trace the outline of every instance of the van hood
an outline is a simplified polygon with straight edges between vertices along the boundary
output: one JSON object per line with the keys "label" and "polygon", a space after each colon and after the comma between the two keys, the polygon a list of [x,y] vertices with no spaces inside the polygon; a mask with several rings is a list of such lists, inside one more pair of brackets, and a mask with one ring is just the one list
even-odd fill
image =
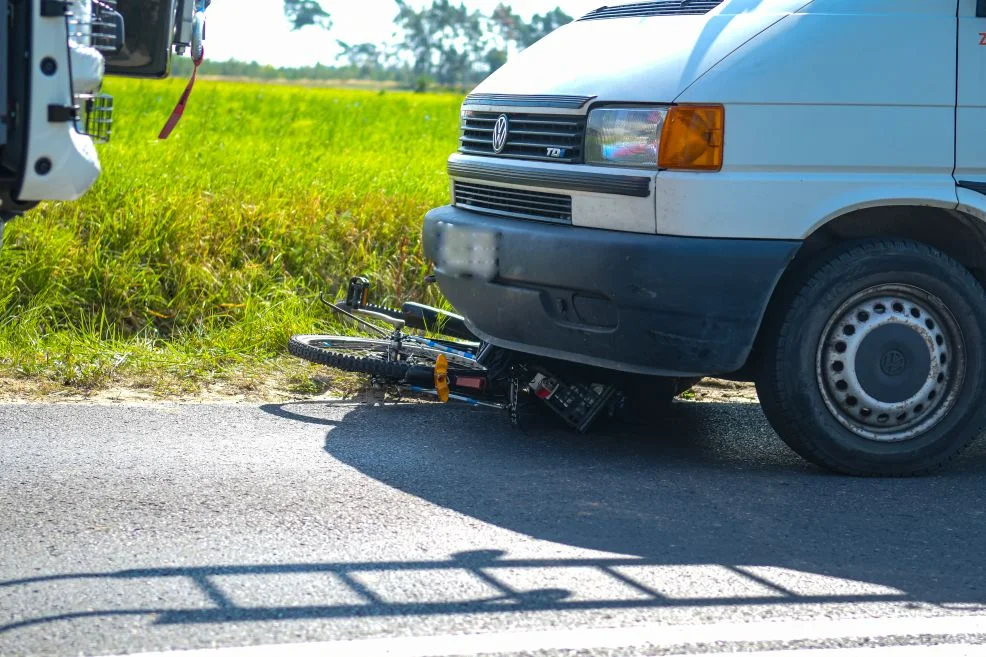
{"label": "van hood", "polygon": [[593,97],[599,100],[622,102],[671,102],[708,70],[742,45],[785,17],[809,4],[811,0],[727,0],[707,14],[580,20],[564,26],[521,53],[477,87],[474,94],[567,95]]}

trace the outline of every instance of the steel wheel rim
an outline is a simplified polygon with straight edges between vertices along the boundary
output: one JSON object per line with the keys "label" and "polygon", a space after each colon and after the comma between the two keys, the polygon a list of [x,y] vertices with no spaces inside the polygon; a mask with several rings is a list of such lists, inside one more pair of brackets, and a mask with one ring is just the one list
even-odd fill
{"label": "steel wheel rim", "polygon": [[357,358],[373,358],[389,362],[399,362],[391,344],[385,341],[367,339],[325,336],[312,336],[303,340],[307,345],[328,351],[347,354]]}
{"label": "steel wheel rim", "polygon": [[835,312],[822,332],[816,356],[817,383],[826,406],[839,423],[857,436],[880,443],[894,443],[915,439],[939,423],[955,406],[966,372],[966,352],[962,333],[953,315],[938,297],[917,287],[896,284],[871,287],[854,295]]}
{"label": "steel wheel rim", "polygon": [[309,339],[307,343],[311,346],[326,350],[345,352],[358,357],[381,357],[389,361],[388,355],[391,351],[389,343],[380,341],[325,337]]}

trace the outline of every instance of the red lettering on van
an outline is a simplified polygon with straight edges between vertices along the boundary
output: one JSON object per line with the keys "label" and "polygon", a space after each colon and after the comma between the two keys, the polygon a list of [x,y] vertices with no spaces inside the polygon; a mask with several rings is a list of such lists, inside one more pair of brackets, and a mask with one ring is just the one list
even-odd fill
{"label": "red lettering on van", "polygon": [[980,46],[986,46],[986,32],[982,32],[984,33],[980,33],[981,40],[980,42]]}

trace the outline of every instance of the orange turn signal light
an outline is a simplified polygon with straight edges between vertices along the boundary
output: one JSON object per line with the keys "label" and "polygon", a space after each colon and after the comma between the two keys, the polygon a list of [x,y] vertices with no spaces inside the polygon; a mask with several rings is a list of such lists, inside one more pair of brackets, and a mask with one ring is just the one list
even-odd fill
{"label": "orange turn signal light", "polygon": [[723,165],[725,110],[723,106],[685,105],[677,105],[670,108],[662,133],[658,162],[660,168],[675,170],[710,171],[720,171]]}

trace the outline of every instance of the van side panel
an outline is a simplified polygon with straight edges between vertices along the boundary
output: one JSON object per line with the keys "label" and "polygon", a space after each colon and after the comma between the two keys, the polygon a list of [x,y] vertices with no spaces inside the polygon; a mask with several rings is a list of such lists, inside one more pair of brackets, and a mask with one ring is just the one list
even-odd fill
{"label": "van side panel", "polygon": [[958,205],[952,173],[954,165],[957,0],[816,0],[798,13],[779,23],[718,64],[677,97],[679,103],[721,103],[727,105],[725,166],[719,175],[662,172],[656,186],[658,232],[673,235],[745,238],[802,239],[831,218],[852,210],[876,205],[915,204],[952,208]]}
{"label": "van side panel", "polygon": [[960,209],[986,221],[986,149],[984,145],[984,133],[986,129],[986,17],[977,17],[977,0],[960,0],[958,57],[959,61],[956,153],[955,178],[961,188],[959,192]]}

